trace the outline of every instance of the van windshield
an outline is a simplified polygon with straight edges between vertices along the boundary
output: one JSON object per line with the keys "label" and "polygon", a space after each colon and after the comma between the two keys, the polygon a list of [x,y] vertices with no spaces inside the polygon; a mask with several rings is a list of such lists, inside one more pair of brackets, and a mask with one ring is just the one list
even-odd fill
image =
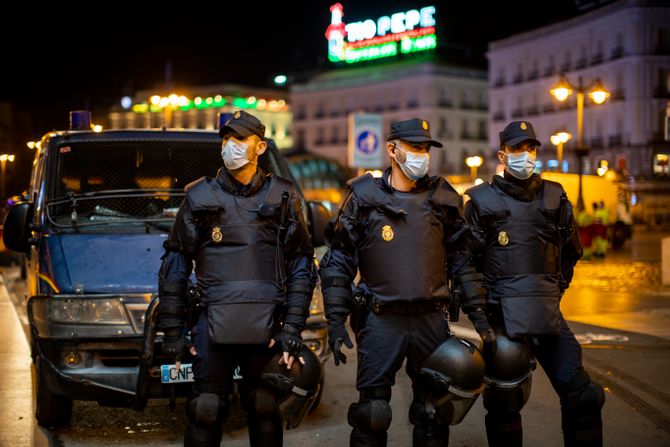
{"label": "van windshield", "polygon": [[[56,148],[51,166],[53,182],[49,185],[48,217],[54,225],[64,227],[109,224],[128,224],[140,222],[165,222],[169,225],[174,218],[183,198],[185,186],[203,176],[215,176],[222,164],[220,143],[216,141],[187,141],[126,140],[120,141],[69,142]],[[266,156],[259,162],[264,172],[272,172]]]}

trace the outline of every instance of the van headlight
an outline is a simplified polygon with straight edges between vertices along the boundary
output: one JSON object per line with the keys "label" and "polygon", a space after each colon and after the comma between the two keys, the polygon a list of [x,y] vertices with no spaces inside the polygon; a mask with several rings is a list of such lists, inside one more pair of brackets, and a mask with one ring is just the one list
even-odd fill
{"label": "van headlight", "polygon": [[121,298],[96,298],[89,297],[85,298],[65,298],[61,299],[55,298],[49,302],[49,320],[56,323],[75,324],[125,325],[130,323],[124,308],[123,302]]}

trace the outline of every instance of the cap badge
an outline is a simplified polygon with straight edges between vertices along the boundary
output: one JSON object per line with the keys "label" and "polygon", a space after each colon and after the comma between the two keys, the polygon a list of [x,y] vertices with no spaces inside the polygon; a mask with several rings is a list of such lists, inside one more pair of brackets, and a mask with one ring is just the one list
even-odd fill
{"label": "cap badge", "polygon": [[235,119],[239,119],[241,114],[239,110],[235,112],[233,116]]}
{"label": "cap badge", "polygon": [[520,128],[525,131],[526,129],[527,131],[527,124],[525,122],[521,122],[520,124]]}
{"label": "cap badge", "polygon": [[423,120],[422,121],[422,127],[424,130],[428,130],[428,125],[427,121]]}
{"label": "cap badge", "polygon": [[509,242],[509,238],[508,234],[504,231],[500,231],[498,235],[498,241],[501,246],[507,246]]}
{"label": "cap badge", "polygon": [[394,234],[393,230],[390,225],[384,225],[382,229],[382,237],[384,241],[389,242],[394,239]]}
{"label": "cap badge", "polygon": [[220,227],[215,227],[212,229],[211,236],[212,240],[216,243],[220,243],[222,240],[223,236]]}

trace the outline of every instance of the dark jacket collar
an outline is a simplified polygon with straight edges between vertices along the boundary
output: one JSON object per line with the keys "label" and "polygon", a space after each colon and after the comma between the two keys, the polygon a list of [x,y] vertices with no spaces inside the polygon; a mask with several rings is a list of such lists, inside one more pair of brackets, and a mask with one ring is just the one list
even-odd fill
{"label": "dark jacket collar", "polygon": [[254,176],[249,184],[245,185],[239,182],[223,167],[217,172],[216,179],[217,181],[226,192],[244,196],[251,196],[260,190],[264,184],[266,176],[260,167],[257,170]]}
{"label": "dark jacket collar", "polygon": [[[435,178],[428,175],[426,175],[418,180],[413,188],[409,192],[419,192],[432,187],[435,180]],[[389,192],[395,191],[389,183],[389,179],[392,172],[392,168],[388,167],[384,172],[382,176],[381,181],[383,188]]]}
{"label": "dark jacket collar", "polygon": [[513,198],[523,201],[530,201],[534,199],[540,191],[542,184],[542,180],[539,174],[532,174],[530,178],[526,180],[519,180],[509,174],[505,171],[505,176],[503,177],[497,175],[493,176],[492,186],[502,191]]}

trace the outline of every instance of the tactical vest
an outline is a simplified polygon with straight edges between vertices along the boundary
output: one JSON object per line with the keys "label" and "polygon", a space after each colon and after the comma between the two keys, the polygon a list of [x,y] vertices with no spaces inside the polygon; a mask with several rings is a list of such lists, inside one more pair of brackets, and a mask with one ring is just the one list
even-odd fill
{"label": "tactical vest", "polygon": [[561,285],[560,281],[558,215],[563,188],[560,184],[543,180],[541,192],[532,200],[524,201],[513,198],[498,188],[486,183],[471,188],[467,192],[477,209],[481,228],[484,232],[486,247],[482,262],[482,269],[489,300],[500,303],[507,331],[510,336],[556,334],[559,328]]}
{"label": "tactical vest", "polygon": [[361,229],[357,247],[361,280],[380,304],[401,301],[407,302],[421,300],[444,299],[448,296],[446,276],[445,229],[444,224],[439,218],[440,208],[451,207],[459,208],[461,198],[447,183],[440,179],[435,188],[415,192],[383,191],[370,174],[352,180],[350,185],[358,202],[358,219]]}
{"label": "tactical vest", "polygon": [[257,193],[251,196],[234,195],[222,189],[215,178],[204,179],[188,189],[187,196],[191,210],[197,221],[200,244],[196,253],[196,274],[202,293],[203,305],[213,301],[240,302],[277,302],[283,300],[283,293],[280,287],[278,263],[279,249],[278,240],[279,211],[282,193],[286,191],[293,193],[292,183],[277,176],[272,176]]}

